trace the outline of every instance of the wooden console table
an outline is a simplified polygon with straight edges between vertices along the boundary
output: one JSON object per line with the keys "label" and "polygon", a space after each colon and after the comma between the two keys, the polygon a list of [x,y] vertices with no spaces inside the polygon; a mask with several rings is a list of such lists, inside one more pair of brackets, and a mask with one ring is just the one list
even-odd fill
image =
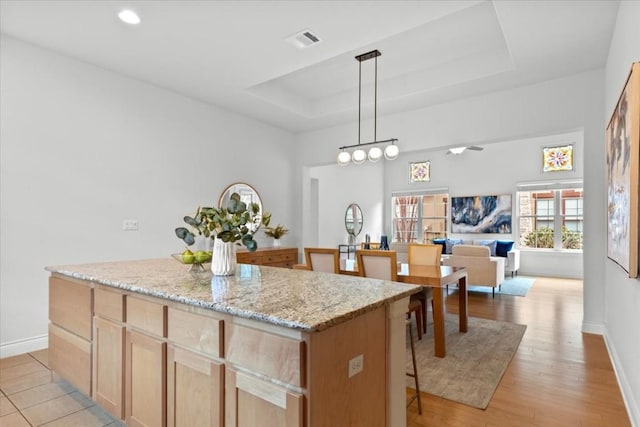
{"label": "wooden console table", "polygon": [[241,264],[264,265],[277,267],[292,268],[292,266],[298,262],[298,249],[295,247],[275,247],[270,248],[265,248],[250,252],[243,248],[237,250],[237,262]]}

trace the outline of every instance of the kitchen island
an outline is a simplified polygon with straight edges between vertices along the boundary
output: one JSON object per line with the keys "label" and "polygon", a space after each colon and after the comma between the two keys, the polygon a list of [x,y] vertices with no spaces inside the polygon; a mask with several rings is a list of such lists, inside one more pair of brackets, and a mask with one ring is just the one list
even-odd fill
{"label": "kitchen island", "polygon": [[188,273],[187,267],[170,258],[50,267],[50,298],[49,355],[52,371],[70,382],[128,425],[167,426],[395,426],[405,425],[405,318],[409,296],[420,289],[413,285],[325,273],[239,264],[235,276],[215,277],[208,273]]}

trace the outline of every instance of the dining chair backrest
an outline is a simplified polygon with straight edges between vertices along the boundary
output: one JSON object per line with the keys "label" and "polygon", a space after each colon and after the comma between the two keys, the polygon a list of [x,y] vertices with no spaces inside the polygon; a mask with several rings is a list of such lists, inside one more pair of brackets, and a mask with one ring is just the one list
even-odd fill
{"label": "dining chair backrest", "polygon": [[386,280],[397,281],[397,261],[396,252],[392,251],[368,250],[358,250],[356,253],[359,275],[363,277],[373,278]]}
{"label": "dining chair backrest", "polygon": [[436,244],[426,244],[412,243],[408,245],[408,264],[430,266],[440,265],[441,261],[442,245]]}
{"label": "dining chair backrest", "polygon": [[334,273],[338,274],[340,266],[339,263],[339,250],[330,248],[304,248],[305,258],[309,270],[324,272]]}

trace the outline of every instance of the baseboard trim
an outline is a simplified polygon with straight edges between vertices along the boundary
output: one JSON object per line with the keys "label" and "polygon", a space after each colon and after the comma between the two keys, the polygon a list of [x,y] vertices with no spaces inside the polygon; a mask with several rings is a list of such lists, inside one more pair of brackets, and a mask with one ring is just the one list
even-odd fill
{"label": "baseboard trim", "polygon": [[33,351],[44,349],[48,347],[48,334],[14,341],[0,344],[0,358],[9,357]]}
{"label": "baseboard trim", "polygon": [[603,324],[601,323],[594,323],[584,322],[583,320],[581,330],[584,333],[603,335],[605,334],[605,328]]}
{"label": "baseboard trim", "polygon": [[[583,280],[583,276],[579,274],[578,275],[566,274],[548,273],[534,272],[530,272],[519,269],[517,272],[517,275],[532,277],[544,277],[555,278],[568,279]],[[506,272],[505,275],[506,278]],[[510,277],[510,272],[509,275]],[[513,276],[516,277],[518,276]]]}
{"label": "baseboard trim", "polygon": [[633,398],[633,394],[624,372],[619,367],[621,366],[620,361],[615,348],[608,338],[605,327],[604,334],[604,341],[607,348],[608,352],[621,392],[630,420],[632,427],[640,427],[640,409]]}

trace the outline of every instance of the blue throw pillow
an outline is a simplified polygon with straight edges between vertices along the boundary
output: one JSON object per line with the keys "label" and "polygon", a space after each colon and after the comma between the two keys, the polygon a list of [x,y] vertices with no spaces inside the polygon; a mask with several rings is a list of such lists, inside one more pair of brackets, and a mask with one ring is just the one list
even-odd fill
{"label": "blue throw pillow", "polygon": [[431,240],[433,244],[438,244],[442,246],[442,254],[445,254],[446,250],[445,252],[446,246],[445,247],[446,239],[438,239],[436,238]]}
{"label": "blue throw pillow", "polygon": [[497,241],[498,240],[483,240],[478,243],[483,246],[488,246],[490,250],[490,256],[496,257]]}
{"label": "blue throw pillow", "polygon": [[452,254],[452,249],[454,245],[461,244],[463,243],[462,239],[446,239],[445,246],[445,254]]}
{"label": "blue throw pillow", "polygon": [[505,241],[499,240],[497,241],[496,250],[496,255],[502,257],[507,257],[507,253],[511,250],[512,250],[514,243],[513,241]]}

